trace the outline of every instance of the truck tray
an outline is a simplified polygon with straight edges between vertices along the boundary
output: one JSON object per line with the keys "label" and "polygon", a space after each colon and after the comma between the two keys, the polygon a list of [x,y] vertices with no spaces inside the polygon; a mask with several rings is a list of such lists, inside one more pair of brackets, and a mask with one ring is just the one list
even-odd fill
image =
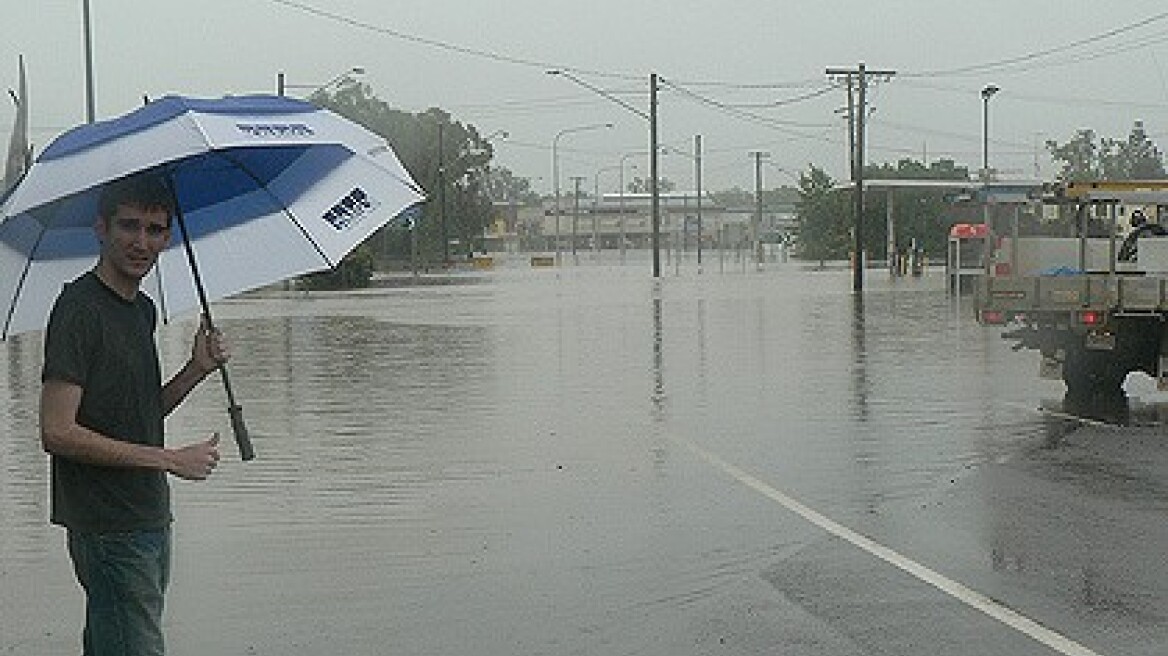
{"label": "truck tray", "polygon": [[1168,311],[1168,296],[1166,292],[1166,278],[1137,275],[1083,274],[1084,275],[980,277],[977,281],[975,303],[978,311],[1015,312],[1028,312],[1096,310],[1117,313],[1150,314]]}

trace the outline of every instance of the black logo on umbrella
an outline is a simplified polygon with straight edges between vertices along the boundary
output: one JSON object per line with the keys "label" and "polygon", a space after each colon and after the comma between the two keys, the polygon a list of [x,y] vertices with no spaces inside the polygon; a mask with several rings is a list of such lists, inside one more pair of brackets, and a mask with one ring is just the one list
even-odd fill
{"label": "black logo on umbrella", "polygon": [[353,226],[377,207],[378,203],[372,198],[360,187],[356,187],[323,213],[322,218],[338,230],[345,230]]}
{"label": "black logo on umbrella", "polygon": [[309,137],[315,133],[310,126],[303,124],[274,124],[236,123],[237,128],[250,136],[260,138],[286,138]]}

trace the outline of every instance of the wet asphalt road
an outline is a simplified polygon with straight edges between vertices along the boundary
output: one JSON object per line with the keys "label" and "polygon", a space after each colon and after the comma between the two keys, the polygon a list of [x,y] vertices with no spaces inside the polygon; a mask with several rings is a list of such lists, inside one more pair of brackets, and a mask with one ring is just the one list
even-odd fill
{"label": "wet asphalt road", "polygon": [[[177,483],[176,564],[167,625],[173,654],[706,654],[1044,656],[1061,654],[1162,655],[1168,642],[1168,446],[1159,419],[1165,397],[1146,378],[1129,380],[1136,425],[1122,428],[1062,419],[1037,408],[1057,407],[1062,385],[1036,379],[1037,361],[970,321],[967,301],[946,297],[940,276],[891,281],[874,271],[862,302],[855,302],[845,270],[812,271],[791,263],[755,270],[683,270],[654,284],[644,267],[504,268],[451,285],[412,285],[347,294],[277,295],[221,303],[217,315],[233,343],[232,380],[251,425],[260,459],[241,465],[230,447],[216,478],[204,484]],[[75,652],[82,601],[69,574],[60,531],[45,526],[45,463],[34,440],[39,338],[30,335],[1,345],[0,411],[8,428],[0,445],[0,655]],[[173,441],[227,430],[221,390],[206,385],[169,422]],[[181,364],[193,323],[165,327],[160,337],[168,371]]]}

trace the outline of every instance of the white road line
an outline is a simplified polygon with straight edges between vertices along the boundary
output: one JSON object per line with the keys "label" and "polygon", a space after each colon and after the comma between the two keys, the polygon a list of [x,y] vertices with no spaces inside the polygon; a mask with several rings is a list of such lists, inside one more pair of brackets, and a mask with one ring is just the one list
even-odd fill
{"label": "white road line", "polygon": [[942,575],[824,516],[741,469],[686,439],[670,436],[671,440],[688,449],[705,461],[752,489],[827,532],[904,571],[960,601],[1066,656],[1102,656],[1096,652],[996,602],[990,598]]}

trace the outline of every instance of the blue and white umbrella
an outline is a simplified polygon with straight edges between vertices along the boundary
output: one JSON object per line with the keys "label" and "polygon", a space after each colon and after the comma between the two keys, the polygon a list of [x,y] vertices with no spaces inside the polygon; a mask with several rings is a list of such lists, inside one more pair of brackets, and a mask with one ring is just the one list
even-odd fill
{"label": "blue and white umbrella", "polygon": [[203,99],[167,96],[121,117],[76,128],[53,140],[0,205],[0,339],[24,331],[42,329],[61,286],[93,266],[100,248],[94,229],[98,196],[104,183],[151,169],[165,173],[175,191],[179,222],[171,244],[142,285],[166,318],[197,309],[209,314],[208,302],[306,273],[331,268],[380,227],[425,198],[384,139],[338,115],[300,100],[274,96],[250,96]]}

